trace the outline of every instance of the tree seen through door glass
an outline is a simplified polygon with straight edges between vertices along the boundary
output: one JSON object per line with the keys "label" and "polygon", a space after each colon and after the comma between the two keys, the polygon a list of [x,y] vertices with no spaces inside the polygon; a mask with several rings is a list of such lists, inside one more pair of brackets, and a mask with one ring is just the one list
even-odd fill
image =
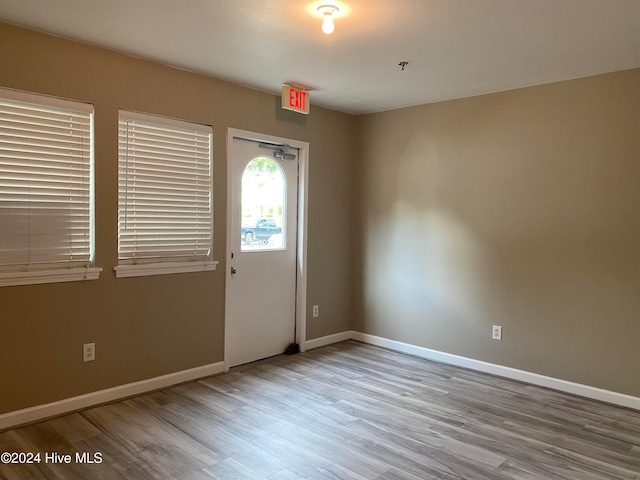
{"label": "tree seen through door glass", "polygon": [[242,175],[241,242],[241,251],[270,250],[280,250],[285,248],[283,220],[285,213],[285,184],[283,171],[273,159],[266,157],[258,157],[249,162]]}

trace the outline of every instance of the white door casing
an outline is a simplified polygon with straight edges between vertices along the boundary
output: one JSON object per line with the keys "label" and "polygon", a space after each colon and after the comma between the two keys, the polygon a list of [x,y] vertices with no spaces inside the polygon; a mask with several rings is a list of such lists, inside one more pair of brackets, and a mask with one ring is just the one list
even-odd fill
{"label": "white door casing", "polygon": [[[231,367],[282,353],[288,344],[294,341],[298,343],[303,352],[306,332],[306,216],[308,170],[307,165],[308,143],[233,129],[229,129],[227,143],[227,241],[225,329],[225,350],[224,355],[225,371]],[[276,162],[285,179],[287,195],[284,208],[282,240],[285,248],[279,248],[281,240],[277,234],[271,241],[254,239],[249,234],[247,240],[259,240],[250,243],[244,242],[241,232],[242,219],[242,177],[247,165],[255,158],[271,159]],[[259,142],[289,145],[297,158],[293,160],[275,159],[273,149],[259,148]]]}

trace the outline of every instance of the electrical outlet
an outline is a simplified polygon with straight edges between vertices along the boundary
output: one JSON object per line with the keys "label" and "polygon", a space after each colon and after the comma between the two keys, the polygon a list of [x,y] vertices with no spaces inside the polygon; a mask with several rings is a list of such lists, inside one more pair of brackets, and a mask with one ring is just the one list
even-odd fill
{"label": "electrical outlet", "polygon": [[503,326],[493,325],[492,330],[492,339],[495,340],[502,340],[502,327]]}
{"label": "electrical outlet", "polygon": [[319,317],[319,307],[318,305],[314,305],[312,309],[312,313],[314,319],[315,318]]}
{"label": "electrical outlet", "polygon": [[95,361],[95,343],[86,343],[88,344],[83,344],[83,362]]}

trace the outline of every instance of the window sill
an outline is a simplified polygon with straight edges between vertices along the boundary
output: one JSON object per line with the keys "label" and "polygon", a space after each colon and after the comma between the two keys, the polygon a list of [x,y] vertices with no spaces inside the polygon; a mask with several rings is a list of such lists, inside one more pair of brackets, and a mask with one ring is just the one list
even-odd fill
{"label": "window sill", "polygon": [[52,283],[92,280],[98,280],[102,268],[74,268],[72,269],[23,272],[12,272],[0,273],[0,287]]}
{"label": "window sill", "polygon": [[219,261],[195,261],[193,262],[159,263],[151,264],[129,265],[120,265],[113,268],[116,274],[116,278],[122,278],[157,275],[211,271],[216,270]]}

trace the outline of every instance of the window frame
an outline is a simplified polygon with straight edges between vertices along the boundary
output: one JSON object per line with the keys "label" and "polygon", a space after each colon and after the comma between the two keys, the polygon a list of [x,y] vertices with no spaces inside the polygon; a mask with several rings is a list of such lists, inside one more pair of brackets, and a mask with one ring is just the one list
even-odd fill
{"label": "window frame", "polygon": [[[113,268],[117,278],[123,278],[143,276],[209,271],[216,270],[219,261],[212,260],[214,239],[213,228],[213,126],[156,115],[120,109],[118,115],[118,253],[118,265]],[[121,129],[124,122],[131,121],[149,125],[205,133],[209,135],[209,195],[210,237],[208,255],[203,259],[196,259],[182,260],[178,257],[171,257],[152,259],[143,259],[121,258],[120,244],[122,232],[121,225],[122,192],[121,188],[122,164],[128,160],[122,157],[123,145],[121,135]],[[126,138],[124,147],[127,152],[129,147],[128,138]]]}
{"label": "window frame", "polygon": [[0,97],[10,102],[17,102],[35,105],[40,107],[71,111],[77,113],[89,115],[88,162],[89,171],[87,180],[89,188],[88,208],[89,212],[88,226],[86,234],[88,241],[88,257],[86,261],[87,265],[81,267],[65,266],[62,261],[58,268],[54,262],[49,261],[47,266],[41,269],[33,268],[33,263],[27,263],[21,267],[16,266],[16,271],[0,271],[0,287],[91,280],[97,280],[103,268],[95,267],[95,173],[94,150],[94,108],[92,104],[50,96],[5,88],[0,88]]}

